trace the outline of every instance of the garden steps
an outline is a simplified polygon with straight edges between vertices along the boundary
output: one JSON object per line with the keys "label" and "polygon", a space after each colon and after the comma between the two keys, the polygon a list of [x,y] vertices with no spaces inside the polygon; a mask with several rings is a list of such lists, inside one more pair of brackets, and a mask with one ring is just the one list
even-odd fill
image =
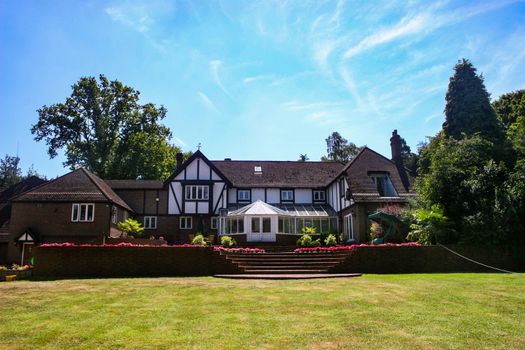
{"label": "garden steps", "polygon": [[335,267],[344,262],[351,252],[347,251],[303,253],[285,252],[247,253],[233,252],[224,252],[220,254],[225,256],[227,261],[229,261],[245,274],[309,274],[330,273]]}

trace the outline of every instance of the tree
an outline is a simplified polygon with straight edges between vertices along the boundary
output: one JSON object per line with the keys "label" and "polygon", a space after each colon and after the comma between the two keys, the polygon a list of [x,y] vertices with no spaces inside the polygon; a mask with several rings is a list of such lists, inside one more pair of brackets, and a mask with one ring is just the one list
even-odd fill
{"label": "tree", "polygon": [[325,139],[327,146],[327,157],[322,157],[321,160],[326,161],[348,162],[350,160],[359,153],[359,148],[354,143],[350,142],[344,138],[337,132],[334,132]]}
{"label": "tree", "polygon": [[307,154],[300,154],[300,156],[298,160],[298,161],[305,162],[309,160],[309,156],[308,158]]}
{"label": "tree", "polygon": [[20,157],[16,156],[13,157],[6,154],[4,159],[0,160],[0,187],[7,187],[12,185],[22,180],[22,172],[19,166]]}
{"label": "tree", "polygon": [[479,133],[484,137],[496,142],[502,139],[501,129],[494,110],[490,103],[490,96],[485,88],[482,75],[478,76],[476,73],[476,69],[468,59],[459,60],[454,69],[455,73],[450,79],[446,96],[446,102],[445,113],[446,119],[443,125],[443,129],[447,137],[451,137],[457,140],[462,139],[462,134],[469,136]]}
{"label": "tree", "polygon": [[38,110],[39,120],[31,129],[37,141],[45,140],[48,147],[48,153],[51,158],[56,157],[59,150],[63,150],[66,157],[64,165],[73,169],[83,166],[104,179],[137,179],[164,179],[175,169],[176,163],[175,155],[181,149],[169,143],[172,135],[170,129],[161,123],[168,111],[162,106],[158,109],[154,104],[148,103],[143,105],[139,104],[139,92],[115,80],[110,82],[104,75],[100,75],[98,80],[94,77],[84,77],[72,86],[72,92],[65,102],[43,107]]}
{"label": "tree", "polygon": [[6,154],[4,159],[0,160],[0,187],[8,187],[19,182],[24,180],[30,177],[35,176],[45,180],[47,178],[40,174],[34,169],[34,165],[31,165],[26,174],[27,175],[23,175],[22,170],[19,166],[20,158],[17,156],[10,156]]}
{"label": "tree", "polygon": [[400,138],[401,144],[401,157],[403,161],[404,166],[409,169],[411,175],[414,176],[417,174],[417,169],[418,155],[414,153],[411,152],[411,149],[406,142],[405,138]]}
{"label": "tree", "polygon": [[525,89],[501,95],[497,100],[492,103],[492,105],[496,112],[498,117],[504,128],[506,130],[521,117],[525,117]]}

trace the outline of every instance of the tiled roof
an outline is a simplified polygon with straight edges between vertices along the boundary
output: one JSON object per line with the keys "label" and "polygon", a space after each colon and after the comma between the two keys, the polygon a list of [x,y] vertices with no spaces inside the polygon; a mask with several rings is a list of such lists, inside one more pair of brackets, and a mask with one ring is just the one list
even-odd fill
{"label": "tiled roof", "polygon": [[46,181],[35,176],[30,177],[4,189],[0,194],[0,233],[3,229],[7,230],[6,228],[11,215],[11,206],[9,202],[11,199],[40,185],[46,182]]}
{"label": "tiled roof", "polygon": [[101,202],[109,201],[122,207],[128,210],[133,211],[103,180],[85,169],[80,168],[42,185],[14,199],[14,201],[49,201],[53,202],[62,201],[86,201]]}
{"label": "tiled roof", "polygon": [[104,180],[111,188],[115,190],[136,189],[163,189],[163,181],[155,180]]}
{"label": "tiled roof", "polygon": [[[227,160],[223,161],[211,161],[232,183],[236,187],[271,187],[294,188],[309,188],[324,187],[343,169],[344,165],[338,162],[321,162],[279,161],[244,161]],[[261,173],[256,175],[255,171],[255,167],[261,167]]]}
{"label": "tiled roof", "polygon": [[4,189],[0,193],[0,203],[6,202],[12,198],[25,192],[42,184],[46,182],[46,181],[36,176],[32,176]]}
{"label": "tiled roof", "polygon": [[[407,173],[403,174],[404,168],[399,169],[394,162],[374,151],[365,147],[342,169],[341,174],[345,173],[355,201],[393,201],[393,198],[383,197],[379,197],[376,186],[370,177],[370,173],[377,172],[387,172],[396,190],[400,197],[406,197],[413,193],[410,188],[413,180]],[[406,176],[409,185],[406,189],[402,176]]]}

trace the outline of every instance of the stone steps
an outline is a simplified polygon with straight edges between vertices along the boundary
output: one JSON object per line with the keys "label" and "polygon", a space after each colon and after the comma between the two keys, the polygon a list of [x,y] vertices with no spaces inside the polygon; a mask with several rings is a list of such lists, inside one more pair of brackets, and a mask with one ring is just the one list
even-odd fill
{"label": "stone steps", "polygon": [[338,252],[308,253],[278,252],[252,253],[236,253],[220,252],[225,256],[227,260],[246,274],[311,274],[328,273],[335,267],[346,259],[350,253],[347,251],[340,251]]}

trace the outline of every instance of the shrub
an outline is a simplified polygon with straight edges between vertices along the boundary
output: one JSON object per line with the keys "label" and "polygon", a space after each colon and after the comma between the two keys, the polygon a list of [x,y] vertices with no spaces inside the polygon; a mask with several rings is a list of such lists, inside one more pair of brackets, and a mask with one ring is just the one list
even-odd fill
{"label": "shrub", "polygon": [[311,235],[316,234],[316,229],[314,227],[310,227],[306,226],[307,227],[303,227],[301,231],[302,231],[303,234],[306,234]]}
{"label": "shrub", "polygon": [[204,236],[200,233],[199,232],[193,239],[191,243],[194,245],[206,246],[207,244],[204,238]]}
{"label": "shrub", "polygon": [[4,270],[8,270],[9,269],[5,266],[1,266],[0,264],[0,271]]}
{"label": "shrub", "polygon": [[319,246],[322,244],[321,243],[320,239],[314,240],[312,238],[309,234],[304,234],[298,239],[297,244],[298,246],[305,247],[310,247]]}
{"label": "shrub", "polygon": [[222,236],[220,241],[221,245],[222,246],[226,248],[232,247],[236,246],[236,240],[229,236]]}
{"label": "shrub", "polygon": [[443,209],[436,205],[433,205],[430,210],[422,209],[414,210],[413,215],[414,222],[410,226],[410,231],[407,236],[407,240],[418,242],[422,244],[448,243],[455,240],[455,232],[452,228],[453,224],[445,214],[444,216]]}
{"label": "shrub", "polygon": [[143,234],[144,229],[139,222],[131,218],[127,218],[124,222],[120,222],[116,225],[121,231],[125,232],[127,236],[135,237],[139,237]]}
{"label": "shrub", "polygon": [[297,241],[297,245],[303,247],[308,247],[310,246],[312,242],[312,238],[311,236],[307,234],[303,234]]}
{"label": "shrub", "polygon": [[329,234],[324,241],[324,244],[327,246],[333,246],[337,245],[337,239],[335,235],[333,234]]}

